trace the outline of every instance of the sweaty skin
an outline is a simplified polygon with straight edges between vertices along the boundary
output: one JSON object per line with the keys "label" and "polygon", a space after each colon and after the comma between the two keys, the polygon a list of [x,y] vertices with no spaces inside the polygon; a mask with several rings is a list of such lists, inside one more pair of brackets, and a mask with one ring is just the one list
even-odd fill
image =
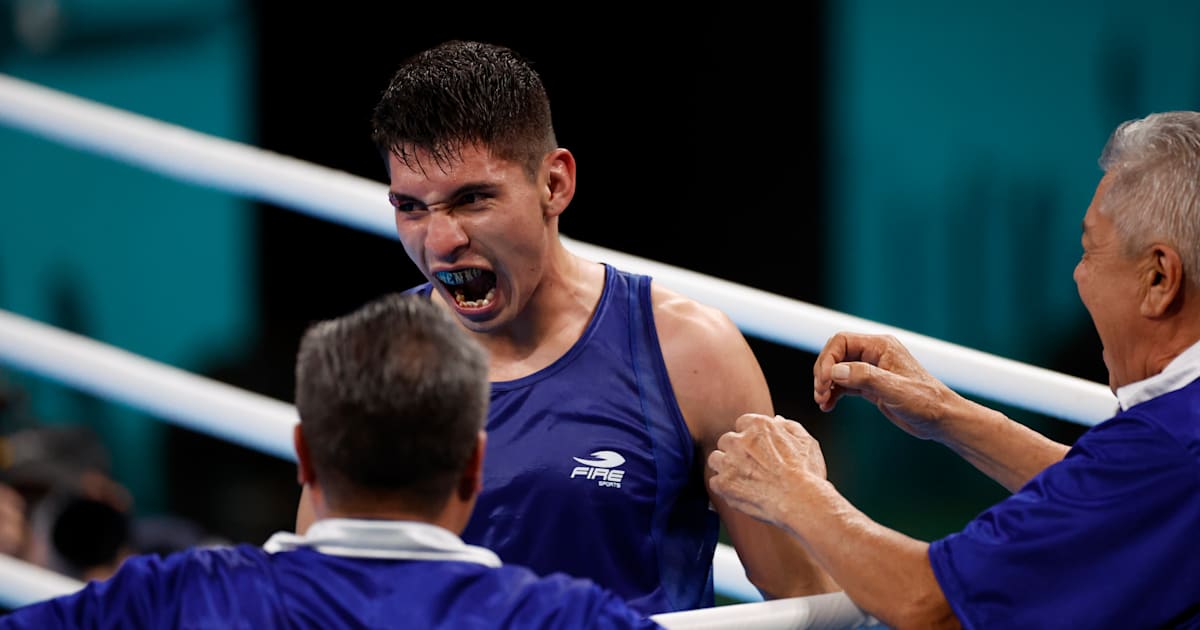
{"label": "sweaty skin", "polygon": [[[497,158],[479,146],[467,146],[457,162],[440,166],[425,161],[424,168],[412,169],[393,155],[389,159],[390,188],[399,238],[408,256],[434,286],[433,299],[454,312],[461,325],[489,351],[491,381],[510,381],[544,369],[569,350],[585,330],[604,288],[604,266],[569,252],[558,237],[558,220],[575,191],[575,160],[568,150],[559,148],[547,154],[533,177],[518,164]],[[651,290],[655,321],[669,376],[699,456],[706,458],[740,414],[750,409],[773,414],[769,390],[759,365],[742,333],[725,314],[655,283]],[[839,590],[835,582],[812,560],[802,546],[783,531],[731,508],[720,496],[711,497],[751,582],[768,598],[795,596]],[[474,269],[494,275],[494,288],[487,299],[460,303],[453,288],[441,281],[476,275]],[[305,529],[312,519],[306,494],[297,513],[297,532]]]}

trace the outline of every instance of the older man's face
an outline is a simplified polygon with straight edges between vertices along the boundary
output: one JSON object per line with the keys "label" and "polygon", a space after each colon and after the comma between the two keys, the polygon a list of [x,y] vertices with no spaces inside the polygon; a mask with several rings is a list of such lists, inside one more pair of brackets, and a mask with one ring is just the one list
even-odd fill
{"label": "older man's face", "polygon": [[1126,258],[1122,252],[1122,245],[1111,217],[1100,212],[1099,208],[1111,184],[1111,175],[1106,175],[1100,182],[1083,220],[1082,246],[1083,254],[1074,271],[1074,277],[1081,300],[1091,316],[1103,346],[1103,357],[1109,373],[1109,385],[1114,392],[1118,387],[1147,377],[1145,365],[1138,365],[1138,354],[1131,351],[1140,335],[1139,305],[1143,288],[1138,281],[1138,258]]}

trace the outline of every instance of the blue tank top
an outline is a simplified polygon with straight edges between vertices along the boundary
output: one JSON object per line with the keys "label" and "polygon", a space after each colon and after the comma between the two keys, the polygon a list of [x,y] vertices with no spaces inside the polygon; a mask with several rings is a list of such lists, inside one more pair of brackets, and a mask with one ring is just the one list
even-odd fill
{"label": "blue tank top", "polygon": [[[495,551],[503,561],[523,565],[542,575],[558,571],[589,578],[626,599],[633,608],[646,615],[714,606],[712,562],[720,524],[703,484],[703,465],[670,385],[653,320],[649,277],[606,267],[606,283],[591,322],[575,345],[552,365],[518,380],[492,383],[482,493],[462,539]],[[432,288],[426,283],[408,291],[428,295]]]}

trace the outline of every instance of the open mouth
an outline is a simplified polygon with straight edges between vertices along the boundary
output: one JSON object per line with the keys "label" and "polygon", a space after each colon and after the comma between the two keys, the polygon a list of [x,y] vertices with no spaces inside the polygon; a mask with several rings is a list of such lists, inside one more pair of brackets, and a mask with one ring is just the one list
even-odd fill
{"label": "open mouth", "polygon": [[493,272],[477,268],[472,268],[453,271],[439,271],[434,275],[446,288],[453,295],[457,305],[461,308],[471,309],[484,307],[490,304],[495,295],[496,277]]}

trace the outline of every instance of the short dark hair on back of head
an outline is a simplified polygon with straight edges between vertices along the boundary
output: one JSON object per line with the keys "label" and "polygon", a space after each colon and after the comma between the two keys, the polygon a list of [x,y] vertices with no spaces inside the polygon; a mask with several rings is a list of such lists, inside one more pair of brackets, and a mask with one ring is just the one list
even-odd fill
{"label": "short dark hair on back of head", "polygon": [[482,42],[451,40],[407,58],[395,73],[374,110],[372,121],[372,139],[386,162],[390,153],[415,170],[424,168],[415,151],[427,152],[436,166],[443,168],[457,159],[463,148],[476,144],[488,149],[496,156],[522,165],[531,177],[537,172],[542,157],[557,146],[548,98],[541,79],[529,61],[509,48]]}
{"label": "short dark hair on back of head", "polygon": [[388,294],[342,317],[313,324],[303,335],[297,355],[295,401],[311,460],[327,500],[334,506],[380,497],[399,498],[405,508],[436,513],[445,503],[476,444],[475,436],[484,426],[489,397],[488,364],[484,349],[466,334],[440,306],[415,295]]}

